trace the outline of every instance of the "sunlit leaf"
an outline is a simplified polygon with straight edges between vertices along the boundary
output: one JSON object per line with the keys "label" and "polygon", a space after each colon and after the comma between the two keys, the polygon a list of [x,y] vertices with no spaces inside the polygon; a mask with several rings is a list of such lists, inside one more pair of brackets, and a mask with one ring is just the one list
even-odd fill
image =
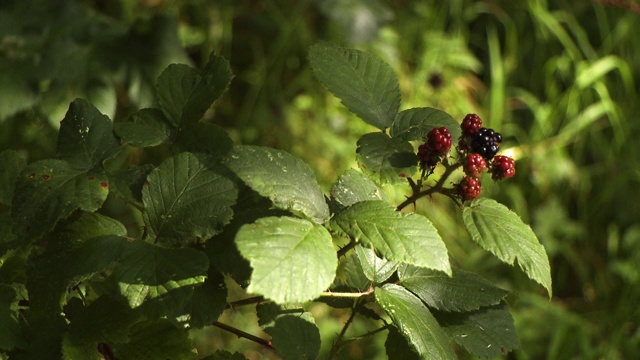
{"label": "sunlit leaf", "polygon": [[431,108],[412,108],[400,112],[391,126],[390,133],[392,137],[408,141],[421,140],[426,140],[426,136],[433,128],[442,127],[446,127],[452,135],[452,139],[458,139],[461,133],[460,124],[450,115],[442,110]]}

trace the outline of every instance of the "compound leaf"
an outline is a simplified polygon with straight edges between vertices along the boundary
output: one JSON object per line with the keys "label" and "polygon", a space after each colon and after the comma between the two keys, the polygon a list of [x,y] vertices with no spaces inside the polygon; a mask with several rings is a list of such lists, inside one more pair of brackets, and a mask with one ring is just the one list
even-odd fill
{"label": "compound leaf", "polygon": [[309,52],[310,63],[316,77],[336,96],[341,99],[342,103],[351,111],[366,122],[380,129],[385,129],[391,125],[400,107],[401,97],[397,78],[392,68],[386,63],[373,55],[360,50],[346,49],[330,43],[320,43],[312,46]]}
{"label": "compound leaf", "polygon": [[382,287],[375,289],[375,298],[378,303],[392,319],[394,324],[421,358],[426,360],[431,359],[457,359],[452,346],[448,337],[429,310],[417,297],[403,287],[393,284],[387,284]]}
{"label": "compound leaf", "polygon": [[418,159],[411,144],[407,141],[391,137],[384,133],[370,133],[362,136],[357,143],[357,159],[363,169],[377,182],[394,184],[406,181],[405,178],[413,175],[417,170]]}
{"label": "compound leaf", "polygon": [[236,201],[237,189],[222,168],[213,164],[210,158],[202,154],[182,153],[164,161],[161,165],[148,175],[147,182],[142,191],[142,200],[145,208],[144,219],[150,236],[164,240],[179,240],[194,237],[206,238],[220,232],[223,226],[229,222],[233,213],[231,207]]}
{"label": "compound leaf", "polygon": [[323,227],[312,223],[306,220],[290,217],[266,217],[258,220],[254,223],[241,227],[236,237],[236,243],[241,254],[248,259],[253,269],[250,286],[246,289],[250,292],[261,294],[277,303],[288,303],[309,301],[319,296],[321,292],[328,288],[334,280],[337,266],[337,258],[329,232]]}
{"label": "compound leaf", "polygon": [[432,223],[424,216],[416,214],[403,214],[396,211],[388,202],[372,200],[356,203],[336,215],[330,224],[332,228],[355,240],[360,241],[378,251],[388,260],[402,262],[442,271],[450,275],[451,270],[445,245]]}
{"label": "compound leaf", "polygon": [[329,217],[329,210],[322,192],[312,171],[306,163],[284,151],[264,147],[252,146],[236,146],[225,159],[224,163],[241,179],[250,187],[261,195],[270,199],[277,208],[299,212],[303,214],[312,221],[316,223],[324,223]]}
{"label": "compound leaf", "polygon": [[463,221],[466,228],[473,240],[486,250],[494,254],[501,260],[511,265],[517,260],[520,267],[528,276],[546,288],[550,298],[552,295],[550,267],[548,258],[544,248],[540,243],[532,229],[527,225],[513,212],[503,205],[491,199],[481,198],[475,200],[463,210]]}
{"label": "compound leaf", "polygon": [[481,307],[499,304],[509,293],[508,291],[498,288],[477,274],[459,269],[453,269],[453,276],[447,276],[441,272],[409,265],[401,265],[398,270],[398,276],[403,286],[411,291],[429,306],[438,310],[455,312],[476,310]]}
{"label": "compound leaf", "polygon": [[434,108],[412,108],[400,112],[395,119],[391,127],[390,132],[392,137],[408,141],[425,140],[427,135],[433,128],[446,127],[452,135],[452,139],[458,139],[461,134],[460,125],[452,116],[445,112]]}

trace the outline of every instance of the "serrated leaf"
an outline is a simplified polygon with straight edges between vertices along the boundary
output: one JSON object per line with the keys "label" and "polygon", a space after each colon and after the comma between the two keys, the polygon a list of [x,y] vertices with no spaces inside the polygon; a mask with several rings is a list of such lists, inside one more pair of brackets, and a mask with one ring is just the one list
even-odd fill
{"label": "serrated leaf", "polygon": [[154,165],[146,164],[141,166],[130,166],[113,173],[108,174],[110,184],[110,188],[113,193],[123,199],[132,202],[142,204],[142,190],[148,175],[154,168]]}
{"label": "serrated leaf", "polygon": [[26,166],[27,165],[25,159],[21,157],[17,151],[11,150],[6,150],[0,153],[0,203],[11,206],[16,181],[19,175]]}
{"label": "serrated leaf", "polygon": [[202,360],[247,360],[245,356],[237,352],[231,353],[223,350],[219,350],[214,353],[214,354],[201,359]]}
{"label": "serrated leaf", "polygon": [[225,58],[216,55],[212,53],[208,62],[200,73],[199,80],[190,95],[185,105],[182,114],[182,124],[193,123],[199,121],[217,98],[222,95],[229,85],[233,77],[229,63]]}
{"label": "serrated leaf", "polygon": [[461,133],[460,125],[452,116],[445,112],[434,108],[412,108],[400,112],[395,119],[391,127],[390,132],[392,137],[408,141],[422,140],[426,140],[426,136],[432,129],[445,126],[451,134],[454,141],[460,137]]}
{"label": "serrated leaf", "polygon": [[406,182],[405,178],[412,176],[417,170],[418,159],[413,147],[408,141],[390,137],[384,133],[369,133],[362,136],[357,143],[357,159],[363,169],[367,173],[376,181],[383,184],[388,183],[393,184]]}
{"label": "serrated leaf", "polygon": [[193,237],[207,238],[221,231],[222,227],[228,223],[232,216],[231,206],[235,203],[237,195],[237,188],[225,173],[224,169],[212,163],[211,159],[201,154],[181,153],[164,161],[161,165],[148,175],[147,182],[142,191],[142,198],[145,209],[143,216],[149,235],[161,240],[179,241]]}
{"label": "serrated leaf", "polygon": [[499,304],[509,293],[508,291],[498,288],[477,274],[459,269],[453,269],[453,277],[433,270],[409,265],[401,265],[398,270],[398,275],[402,285],[415,294],[429,306],[438,310],[455,312],[476,310],[481,307]]}
{"label": "serrated leaf", "polygon": [[196,69],[184,64],[171,64],[165,69],[157,79],[156,90],[158,105],[171,124],[176,128],[180,126],[183,112],[193,90],[197,85],[199,81],[199,73]]}
{"label": "serrated leaf", "polygon": [[177,328],[167,320],[162,319],[154,322],[145,322],[137,324],[132,328],[131,341],[126,343],[114,344],[113,349],[115,354],[118,359],[161,359],[184,360],[190,360],[194,358],[196,354],[191,343],[188,330]]}
{"label": "serrated leaf", "polygon": [[231,150],[233,143],[227,132],[217,125],[206,123],[194,123],[183,126],[178,135],[175,146],[178,151],[184,151],[198,153],[205,153],[214,157],[218,158]]}
{"label": "serrated leaf", "polygon": [[152,314],[166,314],[175,312],[191,297],[194,286],[204,283],[209,265],[208,259],[203,252],[190,248],[169,249],[153,245],[143,241],[135,241],[128,244],[123,250],[117,265],[112,275],[112,279],[117,282],[121,292],[127,299],[132,308],[140,307],[144,302]]}
{"label": "serrated leaf", "polygon": [[173,136],[173,130],[170,124],[160,109],[150,108],[145,108],[134,113],[131,117],[132,121],[128,122],[120,123],[115,124],[115,130],[118,135],[131,146],[138,147],[150,147],[170,142]]}
{"label": "serrated leaf", "polygon": [[320,333],[311,314],[307,312],[300,315],[285,315],[277,318],[273,326],[265,328],[265,332],[272,336],[272,343],[279,356],[284,360],[291,360],[316,359],[320,350]]}
{"label": "serrated leaf", "polygon": [[261,195],[270,199],[277,208],[299,212],[303,214],[315,223],[323,223],[330,217],[329,210],[322,192],[312,171],[306,163],[284,151],[265,147],[251,146],[236,146],[224,160],[224,164],[230,168],[236,175],[250,187]]}
{"label": "serrated leaf", "polygon": [[331,236],[325,228],[302,219],[287,217],[269,217],[259,219],[255,223],[243,226],[239,231],[236,237],[236,243],[241,254],[248,259],[253,269],[251,281],[247,291],[260,294],[278,303],[306,302],[313,299],[330,286],[335,276],[337,265],[337,258],[333,245]]}
{"label": "serrated leaf", "polygon": [[13,233],[19,237],[37,238],[54,227],[58,220],[67,217],[75,210],[95,211],[103,204],[108,194],[108,183],[106,175],[100,170],[87,171],[75,168],[65,161],[49,159],[36,162],[29,165],[25,168],[18,178],[12,202],[14,205],[12,209]]}
{"label": "serrated leaf", "polygon": [[113,124],[107,116],[102,114],[88,101],[81,99],[76,99],[70,105],[69,109],[61,123],[57,146],[60,158],[66,161],[75,168],[87,170],[92,169],[98,165],[104,160],[117,155],[122,149],[113,132]]}
{"label": "serrated leaf", "polygon": [[191,301],[189,315],[189,324],[191,328],[200,328],[208,325],[217,320],[225,309],[227,304],[227,288],[225,284],[224,277],[216,268],[210,265],[207,278],[203,284],[195,289]]}
{"label": "serrated leaf", "polygon": [[382,60],[369,53],[360,50],[346,49],[330,43],[320,43],[312,46],[309,52],[310,63],[316,77],[336,96],[341,99],[342,103],[351,111],[366,122],[380,129],[385,129],[391,125],[400,107],[401,97],[397,78],[392,68]]}
{"label": "serrated leaf", "polygon": [[363,201],[349,207],[334,217],[330,224],[331,228],[343,233],[355,240],[361,241],[366,245],[371,246],[388,260],[408,263],[441,271],[451,275],[451,270],[446,247],[434,226],[426,217],[416,214],[403,214],[396,211],[390,204],[383,201]]}
{"label": "serrated leaf", "polygon": [[375,298],[378,303],[392,319],[394,324],[421,358],[426,360],[435,359],[457,359],[455,353],[448,337],[426,306],[415,296],[403,287],[393,284],[387,284],[380,288],[375,288]]}
{"label": "serrated leaf", "polygon": [[355,252],[365,275],[370,281],[377,283],[381,283],[387,280],[395,272],[398,267],[399,263],[379,258],[372,249],[366,248],[359,245],[355,247]]}
{"label": "serrated leaf", "polygon": [[511,265],[517,260],[520,267],[528,276],[546,288],[551,299],[552,293],[552,284],[549,261],[544,248],[540,243],[535,234],[516,214],[503,205],[491,199],[481,198],[475,200],[463,210],[463,221],[466,228],[473,240],[486,250],[494,254],[501,260]]}
{"label": "serrated leaf", "polygon": [[385,343],[385,349],[389,360],[417,360],[421,358],[419,356],[403,335],[398,331],[396,327],[389,327],[389,331]]}
{"label": "serrated leaf", "polygon": [[129,328],[140,320],[141,314],[133,311],[130,307],[126,299],[122,297],[105,296],[101,296],[92,303],[87,306],[81,306],[73,312],[66,310],[65,314],[69,322],[69,330],[68,335],[71,342],[77,344],[91,344],[101,342],[109,343],[116,342],[127,342],[129,339]]}
{"label": "serrated leaf", "polygon": [[484,307],[478,310],[472,312],[456,313],[448,313],[438,312],[434,313],[436,318],[447,334],[455,341],[466,349],[475,356],[486,358],[502,356],[514,349],[518,349],[520,345],[515,328],[513,319],[509,312],[508,306],[504,303],[489,307]]}
{"label": "serrated leaf", "polygon": [[256,314],[258,317],[258,325],[263,326],[261,327],[273,326],[275,321],[279,317],[289,315],[294,315],[301,316],[305,311],[297,305],[282,305],[271,302],[262,302],[256,306]]}
{"label": "serrated leaf", "polygon": [[13,287],[6,284],[0,284],[0,352],[3,350],[9,350],[20,344],[21,331],[18,321],[17,293]]}
{"label": "serrated leaf", "polygon": [[345,174],[341,175],[331,189],[331,198],[343,208],[354,204],[361,201],[370,200],[381,200],[388,201],[386,194],[372,181],[363,174],[353,169],[349,169]]}

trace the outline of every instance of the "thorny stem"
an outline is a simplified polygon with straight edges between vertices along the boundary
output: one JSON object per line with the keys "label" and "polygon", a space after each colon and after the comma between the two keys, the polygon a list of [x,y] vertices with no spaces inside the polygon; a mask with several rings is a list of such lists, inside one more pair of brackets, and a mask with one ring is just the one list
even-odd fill
{"label": "thorny stem", "polygon": [[264,346],[273,349],[273,345],[272,345],[271,341],[258,337],[228,325],[216,321],[212,323],[212,325],[219,328],[234,334],[240,338],[244,338]]}
{"label": "thorny stem", "polygon": [[327,357],[327,360],[330,360],[334,358],[341,346],[342,340],[347,330],[351,324],[354,319],[357,312],[356,307],[358,306],[358,302],[356,301],[351,310],[351,313],[349,317],[338,336],[334,342],[330,351]]}
{"label": "thorny stem", "polygon": [[355,336],[350,339],[354,340],[357,340],[374,335],[380,332],[387,330],[391,325],[392,324],[385,323],[385,325],[379,328],[368,332],[361,335]]}
{"label": "thorny stem", "polygon": [[443,194],[451,198],[453,198],[451,193],[445,188],[443,186],[448,178],[455,170],[461,166],[461,164],[457,163],[452,165],[447,165],[445,171],[435,185],[427,189],[422,191],[418,191],[414,188],[413,194],[409,197],[396,208],[397,211],[401,211],[403,209],[407,206],[416,202],[419,198],[438,192]]}
{"label": "thorny stem", "polygon": [[359,292],[355,293],[347,292],[332,292],[330,291],[326,292],[322,292],[320,296],[323,297],[332,297],[353,298],[359,298],[367,296],[373,294],[374,292],[373,286],[372,286],[365,292]]}
{"label": "thorny stem", "polygon": [[239,306],[249,305],[253,304],[257,304],[262,302],[266,299],[262,296],[254,296],[256,297],[252,297],[244,299],[234,301],[229,303],[226,308],[228,309],[232,309]]}

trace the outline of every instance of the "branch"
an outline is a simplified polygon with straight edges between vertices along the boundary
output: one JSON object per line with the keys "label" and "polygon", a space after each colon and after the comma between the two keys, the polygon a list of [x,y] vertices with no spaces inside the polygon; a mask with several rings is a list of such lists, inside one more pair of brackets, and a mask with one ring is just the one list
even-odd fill
{"label": "branch", "polygon": [[322,292],[320,296],[323,297],[332,297],[353,298],[359,298],[373,294],[374,292],[373,286],[372,286],[365,292],[359,292],[355,293],[347,292],[333,292],[329,291],[327,292]]}
{"label": "branch", "polygon": [[409,197],[396,208],[397,211],[400,211],[407,206],[411,204],[416,202],[420,198],[434,193],[443,191],[443,186],[446,181],[449,177],[455,170],[461,166],[461,164],[457,163],[454,164],[446,167],[445,171],[435,185],[427,189],[420,192],[416,193]]}
{"label": "branch", "polygon": [[264,346],[269,347],[267,348],[273,349],[273,345],[272,345],[271,341],[258,337],[228,325],[216,321],[212,323],[212,325],[219,328],[234,334],[239,338],[244,338],[257,343]]}
{"label": "branch", "polygon": [[357,245],[357,242],[352,240],[351,242],[350,242],[346,245],[338,250],[337,254],[338,258],[339,258],[345,255],[346,253]]}
{"label": "branch", "polygon": [[229,303],[226,308],[227,309],[232,309],[239,306],[249,305],[253,304],[257,304],[262,302],[266,299],[262,296],[256,296],[254,297],[248,298],[234,301]]}
{"label": "branch", "polygon": [[357,302],[356,302],[349,317],[338,336],[334,342],[330,351],[329,355],[327,356],[327,360],[331,360],[337,353],[341,346],[341,343],[348,328],[351,324],[354,319],[357,312],[356,310]]}

